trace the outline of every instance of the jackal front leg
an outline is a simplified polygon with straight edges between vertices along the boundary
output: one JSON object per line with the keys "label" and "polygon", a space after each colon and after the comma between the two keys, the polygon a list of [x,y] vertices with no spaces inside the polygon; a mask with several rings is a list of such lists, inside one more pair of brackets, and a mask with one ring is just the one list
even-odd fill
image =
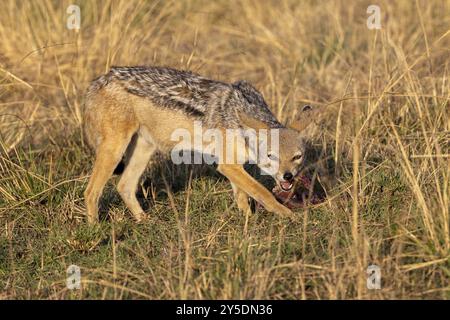
{"label": "jackal front leg", "polygon": [[248,195],[263,205],[269,212],[273,212],[285,216],[292,216],[292,211],[278,202],[275,198],[270,191],[269,191],[246,172],[242,165],[220,164],[218,167],[218,171],[228,178],[233,185],[238,188],[245,191]]}
{"label": "jackal front leg", "polygon": [[234,197],[238,207],[244,214],[251,213],[251,208],[249,204],[249,198],[248,194],[232,182],[231,183],[234,195]]}

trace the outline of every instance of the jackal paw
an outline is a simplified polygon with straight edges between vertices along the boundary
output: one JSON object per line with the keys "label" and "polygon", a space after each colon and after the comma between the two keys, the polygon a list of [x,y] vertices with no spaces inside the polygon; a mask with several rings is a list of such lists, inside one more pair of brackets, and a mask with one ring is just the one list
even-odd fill
{"label": "jackal paw", "polygon": [[265,208],[269,211],[280,215],[284,217],[292,218],[293,216],[293,212],[288,208],[278,203],[275,204],[275,205],[267,207]]}
{"label": "jackal paw", "polygon": [[245,214],[250,213],[252,212],[251,207],[248,201],[249,201],[248,198],[244,200],[246,201],[237,201],[237,203],[239,211]]}
{"label": "jackal paw", "polygon": [[150,219],[148,215],[143,212],[140,212],[142,213],[134,214],[133,216],[137,223],[144,223]]}
{"label": "jackal paw", "polygon": [[87,220],[88,224],[89,224],[93,225],[98,223],[99,221],[99,219],[98,214],[91,214],[87,213],[86,216],[87,216]]}

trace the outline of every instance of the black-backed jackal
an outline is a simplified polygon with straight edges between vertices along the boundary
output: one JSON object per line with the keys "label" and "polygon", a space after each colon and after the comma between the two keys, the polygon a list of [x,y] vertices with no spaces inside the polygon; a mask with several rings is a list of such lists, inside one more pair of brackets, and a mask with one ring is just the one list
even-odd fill
{"label": "black-backed jackal", "polygon": [[[278,130],[278,150],[270,150],[268,155],[269,163],[257,164],[262,168],[276,161],[277,169],[272,175],[280,186],[285,190],[292,188],[293,177],[297,175],[303,164],[305,151],[304,138],[300,132],[309,120],[299,117],[292,121],[289,128],[285,127],[274,117],[262,96],[255,88],[245,81],[230,84],[208,79],[190,72],[161,67],[113,67],[108,73],[92,81],[87,92],[84,113],[84,128],[87,142],[96,152],[95,164],[85,193],[88,221],[92,223],[98,221],[98,201],[104,187],[122,158],[126,159],[126,166],[118,184],[117,188],[124,202],[138,222],[145,217],[135,194],[141,176],[155,151],[170,152],[178,142],[171,139],[173,131],[181,128],[194,134],[194,125],[200,123],[205,130],[212,128],[224,132],[228,129],[240,129],[244,128],[273,130]],[[228,163],[218,158],[218,171],[230,180],[238,208],[246,213],[250,210],[249,197],[261,203],[268,211],[291,216],[291,211],[276,200],[271,192],[249,175],[244,169],[242,163]],[[234,148],[233,152],[237,153],[242,152]]]}

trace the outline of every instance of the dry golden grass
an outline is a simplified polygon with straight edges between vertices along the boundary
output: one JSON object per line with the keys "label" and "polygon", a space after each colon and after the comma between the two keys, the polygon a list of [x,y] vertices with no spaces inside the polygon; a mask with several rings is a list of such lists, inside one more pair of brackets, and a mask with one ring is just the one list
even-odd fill
{"label": "dry golden grass", "polygon": [[[450,298],[450,233],[449,229],[450,141],[450,1],[380,1],[382,30],[369,30],[366,25],[368,1],[107,1],[76,1],[81,7],[81,29],[77,32],[66,28],[68,1],[4,1],[0,13],[0,283],[0,298],[196,298],[274,298],[302,299],[373,298]],[[104,205],[110,217],[96,227],[85,226],[82,194],[93,157],[83,144],[80,126],[84,90],[92,78],[107,71],[113,65],[164,65],[192,70],[223,81],[248,80],[261,90],[277,117],[287,121],[299,104],[307,103],[326,107],[329,115],[320,134],[313,140],[334,163],[336,183],[329,189],[326,203],[298,212],[299,221],[292,223],[260,211],[247,221],[236,212],[227,183],[216,176],[191,178],[192,168],[160,168],[170,183],[184,182],[167,195],[159,174],[150,173],[153,182],[142,184],[143,197],[151,204],[147,212],[157,220],[136,227],[112,187],[105,192]],[[73,263],[82,267],[83,290],[70,292],[65,288],[66,267]],[[366,289],[366,267],[371,264],[381,266],[382,290]]]}

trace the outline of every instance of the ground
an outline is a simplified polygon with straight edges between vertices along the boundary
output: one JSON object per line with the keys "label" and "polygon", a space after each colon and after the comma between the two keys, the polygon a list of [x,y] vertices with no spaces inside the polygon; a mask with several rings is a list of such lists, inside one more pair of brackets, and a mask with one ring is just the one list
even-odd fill
{"label": "ground", "polygon": [[[325,1],[175,1],[171,2],[133,1],[75,1],[81,8],[81,23],[79,31],[66,28],[68,2],[35,1],[25,2],[7,0],[0,14],[0,284],[0,298],[9,299],[182,299],[375,299],[450,298],[450,257],[449,206],[450,174],[449,151],[450,125],[449,90],[450,2],[441,1],[379,1],[381,30],[367,28],[369,2]],[[150,219],[142,224],[135,224],[114,187],[119,177],[112,178],[101,199],[101,221],[96,227],[86,224],[83,194],[93,162],[93,153],[84,143],[81,127],[83,95],[90,80],[108,70],[111,65],[148,65],[189,69],[222,81],[248,80],[262,92],[275,115],[287,123],[298,106],[309,104],[327,108],[328,116],[310,141],[332,169],[333,183],[328,185],[326,202],[296,211],[293,222],[260,209],[248,217],[238,212],[229,183],[212,168],[173,165],[165,161],[146,173],[138,192]],[[68,290],[66,269],[73,263],[81,268],[81,290]],[[367,268],[375,264],[381,272],[380,290],[367,288]]]}

